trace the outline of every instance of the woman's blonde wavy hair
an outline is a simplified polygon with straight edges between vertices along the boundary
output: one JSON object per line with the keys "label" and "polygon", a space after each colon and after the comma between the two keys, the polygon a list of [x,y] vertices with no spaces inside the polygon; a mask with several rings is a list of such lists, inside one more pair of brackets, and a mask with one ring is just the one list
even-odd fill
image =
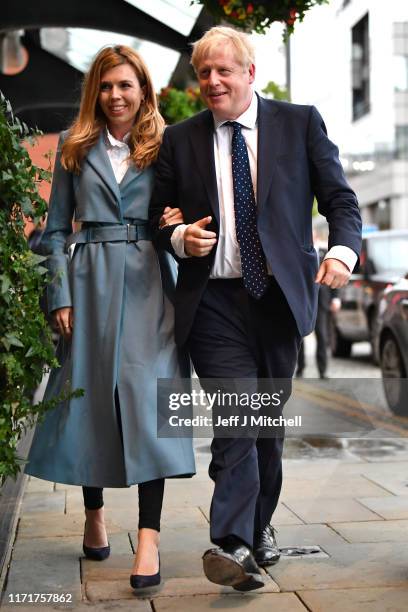
{"label": "woman's blonde wavy hair", "polygon": [[97,141],[101,131],[106,125],[106,118],[99,104],[98,99],[102,75],[112,68],[126,63],[133,67],[140,85],[144,90],[144,99],[137,113],[130,137],[129,144],[131,152],[130,157],[138,168],[143,169],[156,160],[161,142],[164,126],[164,121],[158,110],[157,100],[151,77],[146,65],[140,55],[130,47],[120,45],[106,47],[99,51],[85,77],[83,84],[79,113],[70,128],[62,147],[61,163],[65,169],[76,174],[80,172],[83,159],[89,150]]}

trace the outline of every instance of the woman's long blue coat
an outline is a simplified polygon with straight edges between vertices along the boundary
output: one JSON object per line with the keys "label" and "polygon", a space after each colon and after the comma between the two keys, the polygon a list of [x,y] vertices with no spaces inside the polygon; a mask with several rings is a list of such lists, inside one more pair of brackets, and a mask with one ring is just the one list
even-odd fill
{"label": "woman's long blue coat", "polygon": [[[76,245],[72,260],[66,253],[66,239],[72,232],[72,219],[83,222],[125,224],[130,220],[145,224],[154,175],[153,168],[140,172],[132,164],[119,186],[115,178],[101,133],[99,141],[89,152],[83,163],[80,175],[73,175],[62,168],[58,150],[55,168],[47,225],[42,244],[48,255],[48,265],[54,280],[48,291],[48,310],[71,306],[75,315],[72,342],[60,341],[57,354],[61,367],[51,372],[45,398],[53,397],[68,384],[72,389],[83,388],[85,393],[83,397],[64,402],[46,414],[44,422],[37,426],[26,469],[27,473],[44,479],[64,483],[100,487],[122,487],[163,477],[194,474],[195,468],[191,438],[158,438],[156,415],[156,379],[188,375],[188,361],[175,346],[173,338],[173,308],[170,294],[176,277],[168,259],[159,257],[150,241],[89,243]],[[115,400],[115,389],[119,397],[119,416]]]}

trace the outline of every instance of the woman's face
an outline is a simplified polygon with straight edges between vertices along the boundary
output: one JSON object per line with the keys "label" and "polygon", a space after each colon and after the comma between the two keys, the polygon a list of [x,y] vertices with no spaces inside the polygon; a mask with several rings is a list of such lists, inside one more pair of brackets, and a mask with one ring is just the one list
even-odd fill
{"label": "woman's face", "polygon": [[106,118],[109,131],[115,136],[114,132],[124,135],[132,128],[135,118],[145,94],[144,89],[140,87],[139,81],[133,68],[130,64],[126,63],[115,67],[102,74],[98,99],[102,110]]}

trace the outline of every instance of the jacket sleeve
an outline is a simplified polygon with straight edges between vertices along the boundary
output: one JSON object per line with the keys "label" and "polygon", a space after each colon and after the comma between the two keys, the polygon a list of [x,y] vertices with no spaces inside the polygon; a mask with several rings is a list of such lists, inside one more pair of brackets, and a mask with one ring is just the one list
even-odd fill
{"label": "jacket sleeve", "polygon": [[69,257],[65,247],[66,239],[72,232],[72,224],[74,212],[74,199],[72,174],[64,169],[61,164],[61,146],[64,138],[62,134],[59,140],[53,176],[48,216],[45,230],[41,242],[41,250],[47,257],[46,267],[49,273],[49,280],[47,290],[48,313],[60,308],[73,306],[68,276],[68,269]]}
{"label": "jacket sleeve", "polygon": [[171,144],[169,136],[169,129],[165,128],[163,138],[155,168],[155,180],[149,208],[149,218],[154,243],[157,249],[169,251],[177,261],[179,260],[171,244],[171,236],[177,225],[168,226],[161,229],[159,227],[160,218],[166,206],[178,207],[177,186],[176,170],[174,162]]}
{"label": "jacket sleeve", "polygon": [[334,143],[329,140],[324,122],[316,108],[312,106],[310,110],[307,137],[310,171],[313,189],[317,199],[319,213],[326,217],[329,227],[329,234],[328,249],[339,244],[351,248],[358,256],[361,249],[361,218],[356,195],[347,182],[339,157],[338,149]]}

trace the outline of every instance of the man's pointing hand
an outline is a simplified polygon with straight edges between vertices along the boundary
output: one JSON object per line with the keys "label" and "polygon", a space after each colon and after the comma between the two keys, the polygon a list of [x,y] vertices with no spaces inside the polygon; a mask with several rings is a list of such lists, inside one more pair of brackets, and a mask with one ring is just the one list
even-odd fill
{"label": "man's pointing hand", "polygon": [[213,217],[209,216],[203,218],[188,226],[185,231],[184,236],[184,249],[186,254],[190,256],[203,257],[209,254],[217,241],[215,233],[204,229],[211,221]]}

